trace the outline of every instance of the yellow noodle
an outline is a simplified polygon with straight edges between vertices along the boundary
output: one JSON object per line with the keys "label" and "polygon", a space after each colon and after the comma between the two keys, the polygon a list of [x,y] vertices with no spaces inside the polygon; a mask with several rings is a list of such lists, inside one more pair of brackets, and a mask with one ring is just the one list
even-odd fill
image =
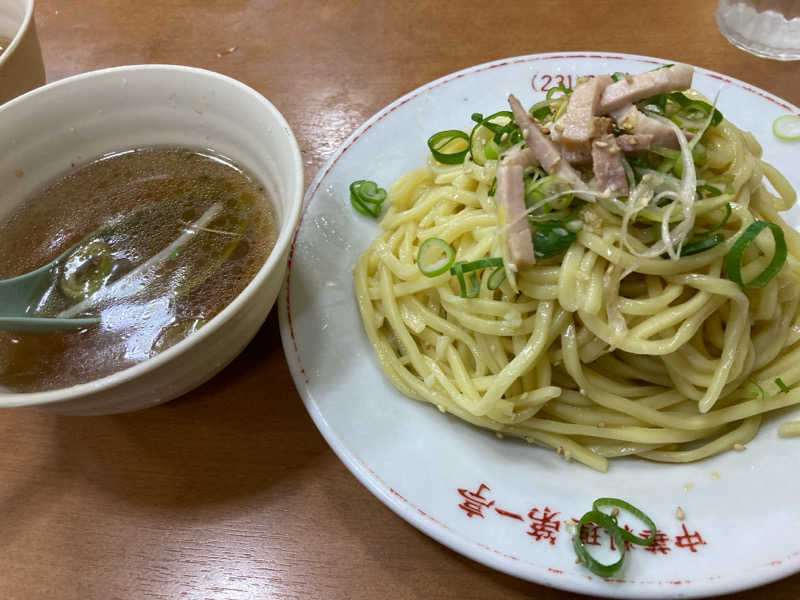
{"label": "yellow noodle", "polygon": [[[456,279],[447,273],[428,279],[415,264],[420,242],[435,236],[453,245],[458,261],[505,255],[504,225],[490,193],[497,161],[481,166],[468,160],[459,165],[431,164],[404,175],[388,191],[390,207],[381,224],[381,233],[358,260],[354,270],[355,292],[365,329],[387,378],[403,393],[477,426],[554,449],[561,455],[604,472],[608,458],[632,455],[663,462],[690,462],[743,446],[756,435],[763,415],[800,403],[800,368],[800,237],[778,214],[794,205],[797,196],[785,177],[760,159],[761,150],[754,138],[724,120],[703,137],[709,158],[697,176],[725,189],[723,195],[696,201],[696,227],[708,230],[723,219],[725,203],[730,203],[731,217],[720,230],[726,240],[709,250],[675,260],[636,256],[655,241],[647,228],[629,229],[624,245],[622,220],[611,201],[586,204],[581,216],[585,225],[564,255],[509,274],[498,290],[487,290],[488,269],[478,275],[481,289],[477,298],[461,298]],[[724,276],[724,260],[737,236],[756,219],[770,220],[784,229],[789,255],[785,267],[762,290],[744,290]],[[761,235],[743,256],[742,275],[746,281],[765,268],[775,248],[772,236]],[[800,421],[783,425],[780,435],[800,435]],[[783,394],[775,382],[778,378],[792,390]]]}

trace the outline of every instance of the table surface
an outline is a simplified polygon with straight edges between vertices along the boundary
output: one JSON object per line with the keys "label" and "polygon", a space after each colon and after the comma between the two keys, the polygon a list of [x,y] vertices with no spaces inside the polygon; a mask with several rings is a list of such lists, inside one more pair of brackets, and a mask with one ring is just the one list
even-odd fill
{"label": "table surface", "polygon": [[[22,410],[0,411],[0,536],[6,549],[0,556],[0,595],[5,598],[47,599],[174,598],[449,598],[530,597],[565,600],[576,595],[534,585],[489,569],[455,553],[423,535],[384,507],[345,469],[314,427],[293,385],[280,342],[275,310],[251,343],[229,367],[202,387],[166,405],[127,415],[78,419]],[[492,5],[474,2],[333,2],[246,0],[81,1],[38,0],[35,13],[49,81],[93,69],[132,63],[174,63],[208,68],[237,78],[271,99],[292,125],[303,153],[307,183],[335,149],[363,120],[397,97],[434,78],[477,63],[520,54],[573,50],[617,51],[663,57],[727,73],[800,105],[800,65],[759,59],[730,46],[715,28],[713,2],[688,0],[654,3],[631,0],[509,1]],[[759,589],[728,596],[740,600],[768,597],[778,600],[800,597],[800,574]]]}

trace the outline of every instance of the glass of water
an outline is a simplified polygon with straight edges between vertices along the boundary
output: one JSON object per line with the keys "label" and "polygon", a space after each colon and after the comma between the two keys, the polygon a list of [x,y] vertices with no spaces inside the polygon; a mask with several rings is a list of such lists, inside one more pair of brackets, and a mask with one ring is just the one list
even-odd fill
{"label": "glass of water", "polygon": [[719,0],[716,15],[716,20],[720,31],[731,43],[740,48],[759,56],[780,60],[800,60],[800,0]]}

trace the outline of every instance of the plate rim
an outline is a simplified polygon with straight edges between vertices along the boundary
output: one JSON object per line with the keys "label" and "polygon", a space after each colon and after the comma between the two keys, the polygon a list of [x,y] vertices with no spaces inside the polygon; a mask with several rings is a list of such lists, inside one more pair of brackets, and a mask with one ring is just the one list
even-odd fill
{"label": "plate rim", "polygon": [[[318,170],[305,192],[302,211],[290,248],[284,283],[281,289],[277,308],[283,349],[296,389],[315,425],[331,449],[358,481],[395,514],[437,542],[470,559],[504,573],[537,584],[562,590],[610,598],[696,598],[751,589],[782,579],[800,571],[800,550],[778,560],[772,560],[754,566],[749,574],[733,579],[728,575],[709,575],[689,581],[677,580],[642,581],[613,578],[614,587],[599,587],[597,582],[604,579],[587,574],[581,578],[563,578],[563,571],[511,555],[455,531],[407,499],[370,468],[359,455],[350,450],[336,431],[330,426],[314,400],[309,388],[310,380],[301,362],[291,314],[291,278],[295,248],[306,213],[326,178],[349,148],[375,125],[400,107],[429,90],[471,74],[509,65],[544,60],[574,59],[615,60],[633,60],[658,65],[681,62],[647,55],[599,51],[565,51],[527,54],[497,59],[466,67],[424,83],[396,99],[370,116],[340,144]],[[700,66],[690,65],[701,74],[738,87],[769,101],[794,114],[800,114],[800,108],[776,95],[739,79]],[[536,569],[535,573],[524,569],[523,565]],[[666,584],[673,584],[674,589],[665,589]]]}

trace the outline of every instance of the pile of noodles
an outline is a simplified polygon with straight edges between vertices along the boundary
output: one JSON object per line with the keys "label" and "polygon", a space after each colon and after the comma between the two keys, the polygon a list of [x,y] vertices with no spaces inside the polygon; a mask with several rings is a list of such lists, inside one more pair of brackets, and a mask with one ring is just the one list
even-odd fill
{"label": "pile of noodles", "polygon": [[[555,449],[558,453],[604,472],[609,457],[632,455],[663,462],[693,462],[730,449],[740,449],[757,434],[763,415],[800,401],[800,322],[800,237],[778,214],[794,205],[795,193],[784,177],[761,159],[761,148],[751,135],[725,120],[702,135],[708,157],[696,171],[697,180],[723,182],[726,196],[693,211],[694,227],[709,230],[723,221],[726,202],[732,211],[720,230],[726,241],[704,252],[677,258],[647,255],[652,231],[631,226],[610,201],[586,202],[579,214],[583,226],[565,252],[517,272],[494,291],[487,288],[488,269],[481,274],[480,294],[474,298],[460,297],[457,279],[447,272],[435,277],[423,276],[416,262],[420,243],[435,236],[451,244],[459,261],[504,255],[504,227],[491,193],[497,161],[443,165],[434,161],[401,177],[388,191],[390,206],[380,223],[381,232],[359,259],[354,270],[356,296],[368,337],[389,380],[403,393],[478,426]],[[724,275],[724,259],[742,231],[757,219],[773,222],[783,228],[789,255],[781,271],[760,290],[743,289]],[[764,270],[774,252],[775,239],[766,232],[749,245],[742,258],[742,278],[747,280]]]}

